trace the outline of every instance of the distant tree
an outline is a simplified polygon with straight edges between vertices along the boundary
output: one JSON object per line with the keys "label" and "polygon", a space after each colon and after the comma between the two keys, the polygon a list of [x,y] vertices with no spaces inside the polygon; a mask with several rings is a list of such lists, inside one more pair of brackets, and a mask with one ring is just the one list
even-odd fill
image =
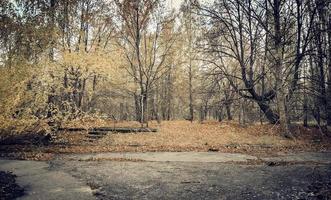
{"label": "distant tree", "polygon": [[[206,17],[204,24],[206,28],[205,41],[201,43],[207,55],[205,61],[217,67],[222,74],[226,76],[229,82],[239,95],[245,98],[255,101],[271,123],[280,123],[285,136],[292,137],[289,126],[291,118],[289,111],[294,108],[291,104],[294,92],[298,89],[298,85],[303,61],[309,51],[308,47],[311,42],[316,6],[311,7],[313,13],[309,14],[309,1],[286,1],[280,0],[252,2],[254,1],[244,1],[232,0],[230,1],[218,0],[211,6],[195,4],[200,15]],[[236,64],[240,68],[234,73],[230,73],[229,69],[234,68]],[[277,110],[274,110],[270,105],[275,99]],[[319,83],[324,86],[324,82],[322,79]],[[323,52],[318,52],[317,55],[322,56]],[[294,6],[297,10],[293,10]]]}
{"label": "distant tree", "polygon": [[133,79],[137,87],[134,96],[136,111],[136,119],[142,123],[147,123],[148,119],[148,99],[152,88],[156,82],[168,72],[169,68],[166,67],[165,62],[166,59],[174,42],[172,38],[164,39],[161,34],[167,23],[170,19],[168,19],[162,9],[162,3],[158,0],[141,0],[129,1],[126,0],[122,1],[115,1],[118,8],[118,13],[120,17],[120,22],[121,40],[119,45],[123,47],[124,54],[128,62],[125,67],[128,73]]}

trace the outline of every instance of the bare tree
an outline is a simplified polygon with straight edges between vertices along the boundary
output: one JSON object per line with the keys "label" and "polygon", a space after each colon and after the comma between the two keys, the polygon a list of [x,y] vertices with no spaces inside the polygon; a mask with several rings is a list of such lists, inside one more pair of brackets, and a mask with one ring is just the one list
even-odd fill
{"label": "bare tree", "polygon": [[154,86],[155,82],[161,78],[169,70],[164,64],[166,58],[173,43],[173,38],[166,38],[161,36],[164,26],[168,21],[168,20],[160,8],[161,3],[157,0],[142,0],[126,1],[116,1],[122,22],[120,27],[122,34],[122,39],[120,45],[123,47],[128,64],[125,68],[138,87],[134,94],[137,118],[142,124],[148,121],[148,100],[151,88]]}
{"label": "bare tree", "polygon": [[[277,123],[279,118],[277,114],[271,110],[269,103],[275,96],[274,86],[267,91],[262,91],[265,93],[259,94],[256,90],[255,85],[265,74],[254,77],[254,70],[257,70],[256,61],[260,49],[258,41],[263,37],[261,34],[262,30],[260,23],[252,17],[252,11],[250,0],[248,6],[240,3],[240,1],[220,1],[211,7],[199,6],[200,14],[206,16],[210,20],[206,23],[214,25],[205,33],[208,40],[203,47],[206,53],[210,55],[210,59],[203,59],[207,62],[217,67],[227,78],[232,87],[242,96],[246,98],[253,99],[260,107],[265,114],[268,120],[273,123]],[[240,67],[240,76],[230,73],[226,59],[229,61],[234,60]],[[243,84],[243,88],[239,88],[236,83],[239,79]],[[250,45],[250,49],[246,47]]]}

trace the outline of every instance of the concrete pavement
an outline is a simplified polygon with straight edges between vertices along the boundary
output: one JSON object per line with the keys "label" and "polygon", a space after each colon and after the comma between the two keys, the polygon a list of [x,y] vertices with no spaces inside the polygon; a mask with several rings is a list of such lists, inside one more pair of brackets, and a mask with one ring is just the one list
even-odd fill
{"label": "concrete pavement", "polygon": [[[30,200],[77,199],[81,200],[90,199],[308,199],[331,198],[331,182],[331,152],[318,153],[310,152],[291,154],[280,154],[275,157],[258,157],[249,155],[214,152],[149,152],[145,153],[111,153],[89,154],[61,155],[49,162],[6,160],[0,160],[0,171],[11,171],[17,175],[17,183],[26,190],[26,195],[20,198]],[[285,162],[281,165],[268,165],[267,162]],[[129,162],[133,159],[138,162]]]}

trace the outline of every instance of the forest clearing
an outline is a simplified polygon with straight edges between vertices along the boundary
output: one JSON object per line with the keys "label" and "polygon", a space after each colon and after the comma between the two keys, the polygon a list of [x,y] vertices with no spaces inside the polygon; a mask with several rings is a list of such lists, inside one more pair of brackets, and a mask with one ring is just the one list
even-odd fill
{"label": "forest clearing", "polygon": [[232,199],[331,199],[331,6],[331,0],[0,0],[0,199],[10,200],[20,197],[25,199]]}

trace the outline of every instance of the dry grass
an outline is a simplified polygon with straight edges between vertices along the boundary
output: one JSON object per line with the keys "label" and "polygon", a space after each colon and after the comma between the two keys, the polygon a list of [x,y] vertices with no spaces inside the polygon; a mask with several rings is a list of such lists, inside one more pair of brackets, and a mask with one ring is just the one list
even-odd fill
{"label": "dry grass", "polygon": [[[304,128],[299,126],[293,127],[293,132],[297,137],[292,140],[284,138],[276,126],[268,124],[253,124],[242,128],[237,122],[225,122],[207,121],[202,124],[195,122],[191,123],[188,121],[165,121],[160,124],[154,122],[150,122],[150,127],[160,130],[155,133],[135,133],[123,134],[109,133],[102,138],[93,141],[89,141],[87,131],[74,132],[60,131],[51,145],[47,146],[36,146],[19,145],[3,146],[0,151],[9,153],[16,152],[25,152],[30,160],[35,155],[47,155],[57,153],[80,153],[103,152],[120,152],[173,151],[210,151],[233,152],[243,152],[253,154],[270,154],[282,151],[318,151],[331,150],[331,139],[325,136],[322,136],[318,129],[312,128]],[[74,121],[61,125],[65,127],[82,127],[86,128],[107,126],[126,127],[140,127],[139,123],[135,122],[121,122],[115,123],[111,121],[97,120],[86,120],[84,121]]]}
{"label": "dry grass", "polygon": [[[290,140],[283,137],[276,126],[268,124],[254,124],[246,127],[242,127],[236,122],[224,122],[220,123],[215,121],[207,121],[202,124],[197,122],[190,123],[189,121],[165,121],[160,124],[154,121],[149,124],[151,128],[156,128],[160,131],[156,133],[142,133],[120,134],[108,134],[104,137],[94,142],[86,142],[87,148],[82,152],[89,151],[97,152],[102,151],[211,151],[255,151],[262,148],[262,151],[280,151],[285,149],[312,150],[322,150],[329,149],[330,145],[330,138],[322,137],[318,130],[312,129],[307,129],[300,127],[296,127],[292,130],[296,134],[296,139]],[[73,146],[68,149],[73,149],[82,144],[87,133],[86,132],[74,133],[64,132],[59,135],[59,139],[64,139]],[[89,121],[83,126],[92,127],[105,126],[128,127],[140,127],[139,123],[135,122],[120,122],[116,123],[109,121],[96,121],[98,122]],[[66,125],[70,127],[77,127],[78,122]]]}
{"label": "dry grass", "polygon": [[[129,145],[136,144],[148,146],[193,146],[197,147],[206,145],[211,146],[215,146],[236,143],[248,143],[248,144],[265,141],[265,139],[261,140],[259,136],[252,134],[247,130],[239,127],[235,124],[228,122],[229,123],[206,122],[202,124],[195,122],[191,123],[187,121],[172,121],[168,122],[164,122],[160,125],[153,123],[150,125],[159,129],[159,132],[155,134],[151,133],[135,134],[123,134],[109,135],[103,140],[107,140],[110,136],[114,145]],[[267,135],[268,140],[272,140],[273,141],[282,139],[278,137],[276,138],[271,135]]]}

